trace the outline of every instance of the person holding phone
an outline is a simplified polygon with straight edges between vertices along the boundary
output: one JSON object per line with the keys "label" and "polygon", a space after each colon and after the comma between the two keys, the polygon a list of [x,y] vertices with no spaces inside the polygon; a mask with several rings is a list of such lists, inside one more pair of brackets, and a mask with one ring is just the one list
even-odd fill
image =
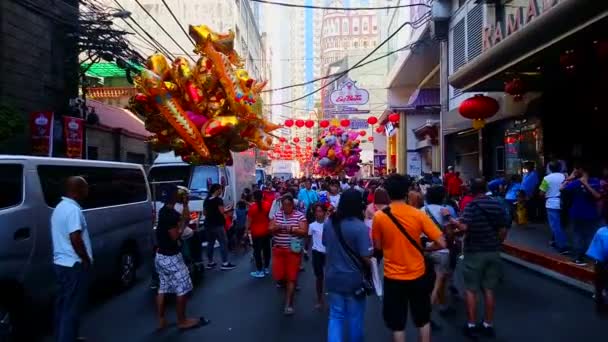
{"label": "person holding phone", "polygon": [[278,282],[284,282],[286,286],[286,290],[285,307],[284,311],[285,315],[293,315],[295,311],[293,306],[296,283],[300,265],[302,252],[304,243],[303,240],[308,234],[308,225],[305,216],[300,212],[295,209],[294,198],[290,195],[286,195],[281,198],[281,209],[275,214],[273,219],[270,223],[269,230],[273,237],[272,262],[272,271],[274,279]]}

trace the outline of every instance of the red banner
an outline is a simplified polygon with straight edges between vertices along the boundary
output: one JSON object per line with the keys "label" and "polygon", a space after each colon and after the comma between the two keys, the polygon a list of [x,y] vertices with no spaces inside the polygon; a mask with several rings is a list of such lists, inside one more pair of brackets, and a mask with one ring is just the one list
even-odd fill
{"label": "red banner", "polygon": [[32,149],[31,147],[32,155],[45,156],[52,156],[53,142],[53,124],[54,116],[53,112],[32,112],[29,119]]}
{"label": "red banner", "polygon": [[84,126],[84,119],[78,118],[65,116],[63,117],[64,123],[64,133],[66,148],[66,156],[69,158],[83,158],[83,148]]}

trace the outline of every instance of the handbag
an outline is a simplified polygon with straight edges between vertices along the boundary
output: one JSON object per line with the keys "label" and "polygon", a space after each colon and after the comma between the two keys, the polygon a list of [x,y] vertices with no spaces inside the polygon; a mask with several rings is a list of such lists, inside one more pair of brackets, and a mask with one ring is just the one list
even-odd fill
{"label": "handbag", "polygon": [[433,289],[435,284],[436,276],[434,268],[434,264],[431,258],[425,254],[422,248],[409,234],[401,224],[392,213],[389,205],[382,210],[393,222],[399,230],[415,248],[415,249],[419,251],[424,260],[425,268],[425,272],[421,278],[423,282],[425,287],[430,293]]}
{"label": "handbag", "polygon": [[362,260],[346,242],[343,236],[340,224],[336,225],[332,225],[337,236],[340,244],[346,253],[361,273],[363,278],[361,286],[355,290],[354,294],[356,298],[361,298],[372,295],[375,291],[374,287],[371,280],[370,281],[371,275],[369,269],[367,268]]}
{"label": "handbag", "polygon": [[290,242],[290,248],[291,252],[296,253],[298,254],[302,252],[303,248],[303,242],[301,238],[297,237],[291,237]]}

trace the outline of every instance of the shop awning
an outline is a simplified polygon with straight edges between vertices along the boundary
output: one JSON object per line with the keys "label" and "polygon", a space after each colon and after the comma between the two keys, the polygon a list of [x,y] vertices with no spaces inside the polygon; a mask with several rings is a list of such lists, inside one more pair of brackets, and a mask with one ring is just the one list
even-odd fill
{"label": "shop awning", "polygon": [[418,88],[410,97],[408,104],[404,109],[409,110],[421,110],[435,108],[440,108],[440,92],[439,88]]}
{"label": "shop awning", "polygon": [[505,38],[500,42],[465,65],[449,77],[448,81],[453,87],[465,91],[484,91],[501,90],[504,85],[500,82],[488,82],[488,81],[524,60],[568,37],[608,17],[608,0],[562,0],[558,5],[536,18],[524,27]]}

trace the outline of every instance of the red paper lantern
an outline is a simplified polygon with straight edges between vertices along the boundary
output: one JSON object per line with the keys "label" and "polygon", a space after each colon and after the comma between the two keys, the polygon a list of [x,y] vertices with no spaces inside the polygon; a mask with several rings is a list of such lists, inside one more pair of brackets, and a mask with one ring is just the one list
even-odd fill
{"label": "red paper lantern", "polygon": [[326,128],[329,127],[330,123],[329,120],[322,120],[319,122],[319,126],[322,128]]}
{"label": "red paper lantern", "polygon": [[293,140],[296,144],[297,143],[301,140],[297,137],[294,137]]}
{"label": "red paper lantern", "polygon": [[347,127],[350,126],[350,120],[346,119],[344,119],[340,121],[340,125],[343,127]]}
{"label": "red paper lantern", "polygon": [[307,143],[308,143],[312,142],[312,138],[310,137],[306,137],[306,139],[305,139]]}
{"label": "red paper lantern", "polygon": [[378,119],[374,116],[370,116],[367,120],[368,124],[373,125],[377,123],[378,121]]}
{"label": "red paper lantern", "polygon": [[384,126],[380,126],[376,128],[376,133],[377,133],[381,134],[385,132],[385,130]]}
{"label": "red paper lantern", "polygon": [[303,127],[305,124],[304,120],[299,119],[295,121],[295,125],[299,128]]}
{"label": "red paper lantern", "polygon": [[282,143],[286,142],[286,138],[282,137],[281,138],[280,136],[279,141]]}
{"label": "red paper lantern", "polygon": [[313,128],[314,126],[314,121],[312,120],[308,120],[305,122],[305,126],[308,128]]}
{"label": "red paper lantern", "polygon": [[395,123],[399,121],[400,119],[400,114],[398,113],[392,113],[388,116],[388,120],[393,123]]}
{"label": "red paper lantern", "polygon": [[294,124],[294,120],[290,119],[286,119],[284,125],[287,127],[292,127]]}
{"label": "red paper lantern", "polygon": [[369,142],[373,142],[374,141],[374,137],[372,136],[371,135],[368,139]]}
{"label": "red paper lantern", "polygon": [[359,135],[363,137],[364,136],[368,133],[364,130],[361,130],[359,133]]}
{"label": "red paper lantern", "polygon": [[524,82],[519,78],[515,78],[505,83],[504,92],[514,97],[515,102],[516,101],[521,101],[526,91]]}
{"label": "red paper lantern", "polygon": [[496,114],[499,109],[499,104],[495,99],[484,95],[478,94],[462,102],[459,108],[459,113],[465,118],[473,120],[473,128],[478,129],[482,128],[485,124],[485,119],[486,119]]}

